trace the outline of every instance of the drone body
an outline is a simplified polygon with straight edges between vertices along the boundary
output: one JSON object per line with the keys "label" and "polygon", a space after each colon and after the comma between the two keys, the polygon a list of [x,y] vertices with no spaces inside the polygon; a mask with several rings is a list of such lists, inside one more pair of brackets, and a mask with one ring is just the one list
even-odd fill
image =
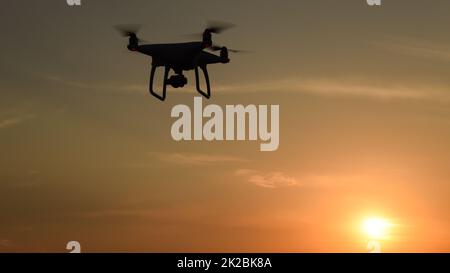
{"label": "drone body", "polygon": [[[149,44],[139,45],[140,41],[134,31],[121,30],[123,35],[129,37],[128,50],[150,56],[152,57],[152,66],[150,76],[149,90],[151,94],[162,101],[166,99],[166,89],[167,85],[177,88],[184,87],[187,83],[187,78],[183,75],[183,71],[195,70],[196,87],[198,92],[205,97],[209,99],[211,95],[211,91],[209,77],[207,69],[207,64],[226,63],[230,61],[228,57],[228,49],[225,47],[213,46],[211,36],[212,33],[218,33],[224,29],[219,27],[209,27],[203,33],[203,41],[181,43],[161,44]],[[162,93],[154,91],[154,78],[157,67],[164,67],[164,76]],[[206,92],[201,89],[200,85],[199,68],[203,71],[206,84]],[[220,50],[220,55],[216,55],[205,51],[206,48],[215,51]],[[175,73],[169,77],[171,69]],[[230,51],[237,52],[235,49]]]}
{"label": "drone body", "polygon": [[180,70],[190,70],[194,69],[195,65],[204,65],[216,63],[225,63],[229,61],[226,54],[219,56],[203,51],[204,47],[203,42],[190,42],[188,43],[160,44],[140,45],[136,47],[130,47],[129,49],[152,57],[155,64],[159,66],[163,66],[168,65],[176,72]]}

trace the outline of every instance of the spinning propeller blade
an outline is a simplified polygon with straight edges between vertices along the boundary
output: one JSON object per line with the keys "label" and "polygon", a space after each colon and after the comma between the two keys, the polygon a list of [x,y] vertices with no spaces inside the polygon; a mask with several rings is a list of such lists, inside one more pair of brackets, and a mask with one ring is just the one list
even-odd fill
{"label": "spinning propeller blade", "polygon": [[124,25],[117,25],[113,27],[124,37],[128,37],[134,34],[136,35],[139,31],[141,27],[141,25],[135,24],[128,24]]}
{"label": "spinning propeller blade", "polygon": [[[142,26],[143,25],[137,24],[127,24],[123,25],[117,25],[113,27],[118,31],[121,36],[125,37],[129,37],[133,36],[137,37],[137,33],[138,33]],[[138,38],[138,41],[146,43],[146,41]]]}
{"label": "spinning propeller blade", "polygon": [[[217,45],[214,45],[208,48],[208,49],[212,51],[219,51],[223,49],[225,47]],[[227,48],[228,53],[229,52],[236,53],[246,53],[250,51],[243,50],[239,50]]]}
{"label": "spinning propeller blade", "polygon": [[[231,28],[235,27],[235,25],[231,23],[219,21],[209,21],[205,29],[205,31],[209,31],[210,33],[219,34]],[[202,33],[194,33],[183,35],[184,36],[188,38],[199,39],[200,37],[201,39],[204,32],[200,32]]]}
{"label": "spinning propeller blade", "polygon": [[219,34],[231,28],[235,27],[235,25],[231,23],[219,21],[209,21],[206,29],[215,34]]}

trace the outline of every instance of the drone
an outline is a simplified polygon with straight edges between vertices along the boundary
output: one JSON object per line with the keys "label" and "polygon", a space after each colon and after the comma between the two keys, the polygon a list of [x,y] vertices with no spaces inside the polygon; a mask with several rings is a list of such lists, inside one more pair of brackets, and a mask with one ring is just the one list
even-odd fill
{"label": "drone", "polygon": [[[228,55],[229,52],[241,52],[241,50],[235,50],[213,44],[212,39],[212,34],[218,34],[232,27],[232,24],[219,23],[214,24],[210,23],[206,28],[201,35],[201,41],[177,43],[157,44],[140,44],[145,41],[138,38],[137,33],[140,26],[116,26],[116,28],[124,37],[128,37],[129,42],[127,48],[129,51],[143,54],[152,57],[149,87],[149,93],[163,102],[166,97],[166,91],[167,85],[177,88],[183,88],[188,82],[187,78],[183,75],[184,71],[195,70],[196,90],[203,96],[208,99],[211,97],[211,87],[207,67],[207,65],[220,63],[225,64],[230,62]],[[155,91],[153,86],[155,73],[158,67],[164,67],[164,76],[162,92]],[[200,86],[199,68],[202,70],[206,84],[206,93]],[[216,51],[220,51],[220,56],[210,53],[204,50]],[[174,73],[169,78],[169,74],[172,69]]]}

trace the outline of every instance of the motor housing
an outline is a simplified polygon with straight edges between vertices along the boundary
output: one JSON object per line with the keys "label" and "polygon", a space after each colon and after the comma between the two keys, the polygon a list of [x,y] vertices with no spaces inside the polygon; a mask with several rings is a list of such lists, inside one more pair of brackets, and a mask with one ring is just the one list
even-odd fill
{"label": "motor housing", "polygon": [[136,51],[138,47],[139,41],[139,39],[138,39],[136,34],[134,33],[130,33],[129,36],[129,43],[127,47],[128,49],[132,51]]}

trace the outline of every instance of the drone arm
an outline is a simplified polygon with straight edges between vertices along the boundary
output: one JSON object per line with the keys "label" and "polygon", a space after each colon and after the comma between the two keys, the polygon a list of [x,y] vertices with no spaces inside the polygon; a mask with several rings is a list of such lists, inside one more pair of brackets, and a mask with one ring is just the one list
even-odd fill
{"label": "drone arm", "polygon": [[201,91],[200,84],[198,68],[200,66],[195,66],[195,67],[196,87],[198,92],[202,95],[208,99],[210,98],[210,83],[207,69],[206,65],[200,65],[201,70],[202,69],[206,83],[207,90],[206,94],[202,89]]}
{"label": "drone arm", "polygon": [[164,79],[163,83],[163,87],[162,96],[157,93],[153,90],[153,85],[154,77],[157,67],[157,65],[152,65],[151,73],[150,75],[150,79],[149,90],[152,95],[162,101],[164,101],[166,96],[166,85],[170,68],[169,66],[165,66]]}

